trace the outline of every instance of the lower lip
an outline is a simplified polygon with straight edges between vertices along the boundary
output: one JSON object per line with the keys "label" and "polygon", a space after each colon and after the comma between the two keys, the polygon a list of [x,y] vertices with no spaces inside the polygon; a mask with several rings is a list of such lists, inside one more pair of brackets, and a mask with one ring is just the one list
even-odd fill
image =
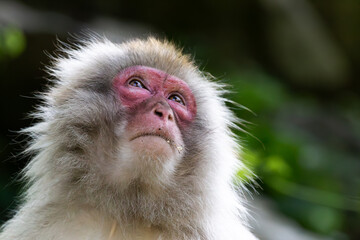
{"label": "lower lip", "polygon": [[135,140],[139,138],[146,137],[152,137],[159,138],[165,141],[170,145],[171,145],[171,141],[164,138],[164,137],[157,135],[143,135],[136,137],[131,140],[131,141]]}

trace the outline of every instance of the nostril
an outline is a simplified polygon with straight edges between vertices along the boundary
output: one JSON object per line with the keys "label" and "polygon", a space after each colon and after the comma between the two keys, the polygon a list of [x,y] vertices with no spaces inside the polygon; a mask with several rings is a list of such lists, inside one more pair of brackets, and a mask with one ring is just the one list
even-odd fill
{"label": "nostril", "polygon": [[168,116],[168,120],[171,121],[173,120],[173,118],[172,114],[169,114]]}
{"label": "nostril", "polygon": [[155,110],[154,111],[155,115],[160,116],[158,117],[163,117],[163,113],[161,111]]}

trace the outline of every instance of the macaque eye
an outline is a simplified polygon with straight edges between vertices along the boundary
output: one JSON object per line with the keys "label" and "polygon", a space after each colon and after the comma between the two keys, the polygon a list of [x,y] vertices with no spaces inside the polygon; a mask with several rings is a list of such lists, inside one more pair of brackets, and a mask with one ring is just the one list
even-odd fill
{"label": "macaque eye", "polygon": [[185,106],[185,104],[182,98],[177,94],[173,94],[171,95],[170,95],[168,99],[176,102],[180,104]]}
{"label": "macaque eye", "polygon": [[142,88],[146,89],[145,85],[141,82],[142,81],[136,78],[135,78],[131,80],[130,80],[128,84],[134,87]]}

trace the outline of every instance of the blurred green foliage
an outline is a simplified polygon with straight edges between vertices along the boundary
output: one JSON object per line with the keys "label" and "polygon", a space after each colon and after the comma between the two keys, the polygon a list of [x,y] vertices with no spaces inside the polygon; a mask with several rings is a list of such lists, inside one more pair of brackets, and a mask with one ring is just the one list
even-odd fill
{"label": "blurred green foliage", "polygon": [[[254,172],[260,180],[262,187],[268,195],[275,199],[279,209],[296,220],[304,226],[316,232],[330,236],[334,236],[346,226],[360,223],[358,218],[356,223],[349,222],[346,216],[351,212],[360,214],[360,206],[359,193],[360,185],[358,174],[360,170],[359,159],[343,150],[341,146],[333,145],[320,138],[312,131],[312,127],[319,128],[324,126],[305,126],[299,125],[299,119],[313,119],[321,110],[320,104],[316,99],[295,93],[275,79],[258,69],[253,71],[236,72],[226,77],[234,87],[230,96],[235,101],[242,104],[256,113],[255,115],[240,108],[234,109],[237,115],[251,122],[246,130],[252,134],[245,136],[242,132],[238,133],[246,147],[242,157],[249,169],[240,170],[238,174],[239,178],[247,180],[247,176],[251,175],[250,171]],[[349,175],[354,177],[357,179],[349,179]],[[349,172],[349,165],[353,171]]]}
{"label": "blurred green foliage", "polygon": [[0,28],[0,59],[8,57],[13,58],[17,57],[25,50],[26,44],[26,39],[21,29],[14,27],[3,27],[5,28]]}

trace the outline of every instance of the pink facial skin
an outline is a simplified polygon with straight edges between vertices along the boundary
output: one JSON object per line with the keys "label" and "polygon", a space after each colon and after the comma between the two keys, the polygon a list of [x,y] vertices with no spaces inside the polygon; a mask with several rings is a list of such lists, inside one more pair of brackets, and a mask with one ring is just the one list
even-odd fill
{"label": "pink facial skin", "polygon": [[[150,98],[157,97],[162,97],[171,107],[180,125],[185,125],[193,120],[196,114],[196,106],[195,99],[188,85],[182,80],[174,76],[169,75],[162,71],[154,68],[142,66],[132,66],[134,67],[129,67],[120,72],[115,78],[114,83],[115,87],[124,106],[129,108],[133,108],[140,103]],[[185,106],[173,101],[173,100],[168,99],[172,93],[178,93],[183,99]],[[136,87],[129,85],[129,82],[134,79],[140,80],[144,84],[145,88]]]}
{"label": "pink facial skin", "polygon": [[193,121],[196,115],[196,103],[192,92],[187,84],[182,80],[163,71],[154,68],[143,66],[133,66],[125,69],[116,76],[113,83],[116,91],[121,101],[127,112],[128,120],[126,131],[129,136],[129,141],[146,138],[154,140],[153,138],[160,138],[171,146],[178,146],[182,144],[180,129],[184,128]]}
{"label": "pink facial skin", "polygon": [[[143,66],[133,66],[125,69],[116,76],[114,80],[114,85],[123,105],[127,108],[132,109],[139,107],[138,105],[147,100],[156,98],[160,100],[161,99],[168,103],[180,127],[183,127],[192,122],[196,114],[196,102],[191,90],[184,81],[176,77],[154,68]],[[137,80],[141,81],[145,88],[138,87],[130,85],[131,80]],[[177,94],[182,98],[184,105],[169,98],[174,94]]]}

